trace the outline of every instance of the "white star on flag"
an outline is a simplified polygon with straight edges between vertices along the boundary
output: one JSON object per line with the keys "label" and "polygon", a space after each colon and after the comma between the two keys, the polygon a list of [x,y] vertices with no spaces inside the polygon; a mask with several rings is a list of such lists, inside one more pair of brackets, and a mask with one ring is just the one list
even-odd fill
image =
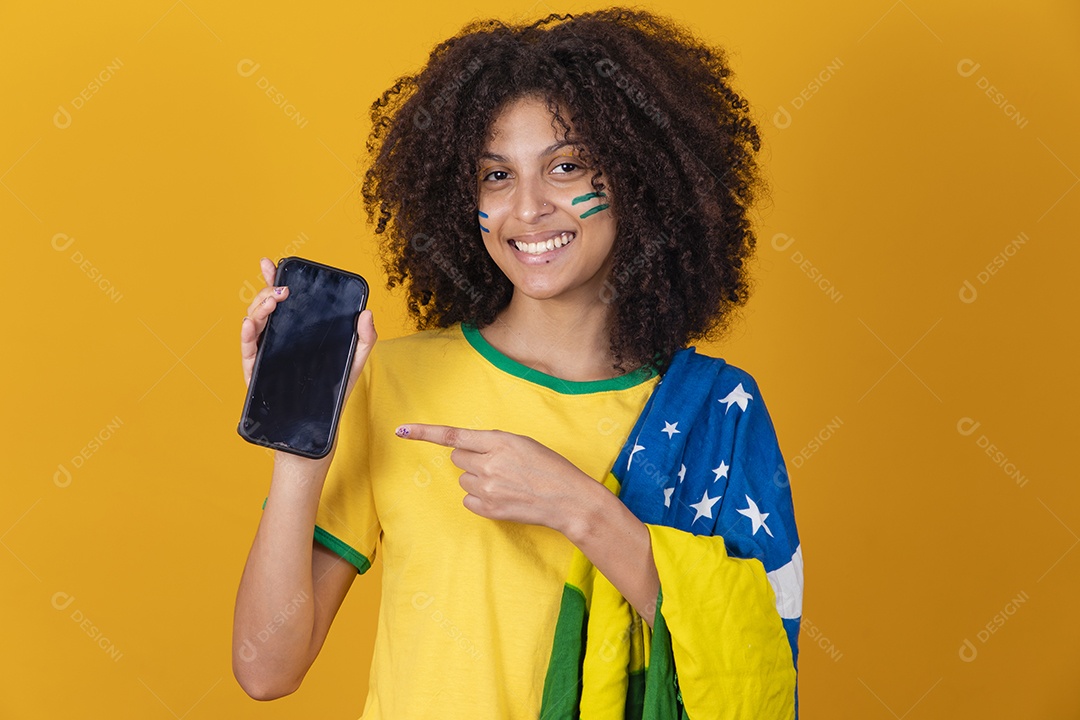
{"label": "white star on flag", "polygon": [[713,471],[715,474],[714,483],[722,477],[728,477],[728,471],[730,467],[722,460],[717,468],[714,468]]}
{"label": "white star on flag", "polygon": [[675,434],[679,434],[682,432],[677,429],[678,422],[672,423],[665,421],[665,427],[661,432],[668,434],[669,439]]}
{"label": "white star on flag", "polygon": [[663,492],[664,492],[664,507],[670,507],[671,497],[674,491],[674,488],[665,488]]}
{"label": "white star on flag", "polygon": [[678,478],[680,483],[684,481],[686,472],[686,467],[683,463],[680,470],[678,474]]}
{"label": "white star on flag", "polygon": [[725,414],[730,408],[732,404],[738,404],[741,410],[745,411],[747,407],[748,401],[753,398],[744,390],[741,382],[723,398],[719,399],[719,402],[727,404]]}
{"label": "white star on flag", "polygon": [[645,449],[646,447],[635,444],[633,449],[628,458],[627,470],[629,470],[630,465],[632,461],[634,454],[641,450]]}
{"label": "white star on flag", "polygon": [[749,518],[752,523],[752,536],[755,535],[759,528],[763,528],[770,537],[774,536],[764,522],[770,513],[761,513],[755,502],[746,494],[746,499],[748,503],[748,508],[742,509],[737,509],[737,512]]}
{"label": "white star on flag", "polygon": [[696,512],[694,519],[690,522],[695,522],[698,518],[705,517],[712,518],[712,507],[720,500],[722,496],[718,496],[714,498],[709,498],[707,489],[701,501],[690,505]]}

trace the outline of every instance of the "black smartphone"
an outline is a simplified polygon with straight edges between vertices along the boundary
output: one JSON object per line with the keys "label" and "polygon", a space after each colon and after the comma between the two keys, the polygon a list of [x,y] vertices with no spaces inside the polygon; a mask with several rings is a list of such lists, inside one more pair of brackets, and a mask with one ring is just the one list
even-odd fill
{"label": "black smartphone", "polygon": [[309,458],[325,457],[332,447],[344,399],[347,381],[358,338],[356,331],[357,317],[367,304],[368,284],[360,275],[299,257],[286,257],[278,263],[275,286],[288,286],[289,294],[270,314],[260,339],[238,432],[246,441]]}

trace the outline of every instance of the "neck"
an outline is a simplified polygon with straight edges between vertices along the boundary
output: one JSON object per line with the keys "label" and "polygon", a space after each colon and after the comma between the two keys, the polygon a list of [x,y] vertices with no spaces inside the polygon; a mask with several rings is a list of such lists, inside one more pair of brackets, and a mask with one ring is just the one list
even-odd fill
{"label": "neck", "polygon": [[498,315],[493,323],[481,330],[482,336],[494,347],[505,355],[537,371],[569,381],[586,381],[608,379],[623,374],[615,368],[610,349],[611,306],[604,303],[581,304],[551,299],[539,301],[515,292],[508,306]]}

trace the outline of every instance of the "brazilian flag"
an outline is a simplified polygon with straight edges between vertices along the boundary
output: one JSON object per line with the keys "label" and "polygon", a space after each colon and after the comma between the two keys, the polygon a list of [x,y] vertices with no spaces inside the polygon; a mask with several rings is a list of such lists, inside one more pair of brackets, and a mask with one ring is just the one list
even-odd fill
{"label": "brazilian flag", "polygon": [[541,720],[565,720],[570,718],[635,720],[776,719],[798,718],[797,661],[803,585],[802,559],[787,471],[771,419],[754,378],[743,370],[690,348],[677,352],[640,415],[605,483],[647,527],[661,584],[652,629],[580,551],[575,552],[564,588],[542,699]]}

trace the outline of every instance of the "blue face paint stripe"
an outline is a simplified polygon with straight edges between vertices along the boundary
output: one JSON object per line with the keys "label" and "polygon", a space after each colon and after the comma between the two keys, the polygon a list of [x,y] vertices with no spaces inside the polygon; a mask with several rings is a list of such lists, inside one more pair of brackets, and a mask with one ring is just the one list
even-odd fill
{"label": "blue face paint stripe", "polygon": [[484,233],[491,232],[487,228],[481,225],[480,224],[480,228]]}
{"label": "blue face paint stripe", "polygon": [[480,210],[478,210],[478,215],[483,218],[485,218],[485,219],[489,217],[489,215]]}

